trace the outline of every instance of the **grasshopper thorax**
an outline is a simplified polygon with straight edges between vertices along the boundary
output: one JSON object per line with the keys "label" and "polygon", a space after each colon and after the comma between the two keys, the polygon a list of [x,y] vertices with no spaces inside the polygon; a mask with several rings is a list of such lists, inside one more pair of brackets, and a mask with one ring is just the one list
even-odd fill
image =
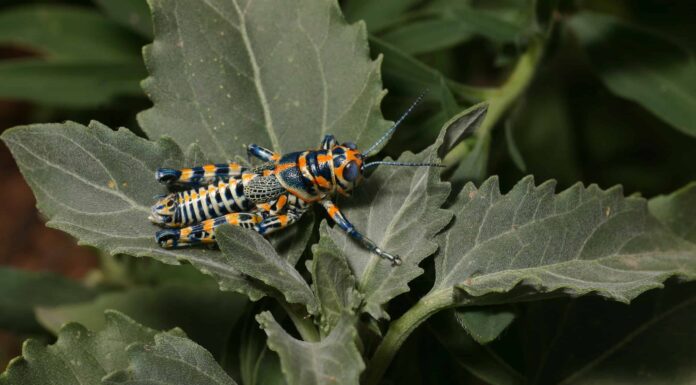
{"label": "grasshopper thorax", "polygon": [[353,188],[361,182],[363,163],[362,156],[352,143],[347,143],[342,145],[335,145],[328,149],[312,150],[290,153],[283,156],[277,161],[274,172],[279,181],[289,192],[307,202],[319,201],[327,196],[337,192],[344,195],[349,195]]}

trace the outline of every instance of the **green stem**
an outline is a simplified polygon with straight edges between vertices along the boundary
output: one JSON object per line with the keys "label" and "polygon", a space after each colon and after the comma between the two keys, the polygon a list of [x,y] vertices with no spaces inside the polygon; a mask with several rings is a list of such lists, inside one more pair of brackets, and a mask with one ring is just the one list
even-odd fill
{"label": "green stem", "polygon": [[[520,57],[508,79],[502,86],[492,91],[484,92],[488,98],[488,110],[486,118],[479,128],[476,133],[476,137],[480,139],[490,134],[492,129],[511,106],[522,94],[531,82],[537,67],[542,57],[543,51],[543,40],[539,38],[531,40],[526,52]],[[469,153],[465,151],[458,147],[467,146],[462,143],[450,151],[443,160],[443,164],[450,165],[458,164],[461,160],[460,155]]]}
{"label": "green stem", "polygon": [[414,330],[432,315],[454,304],[454,293],[452,288],[448,288],[431,293],[425,296],[400,318],[391,324],[387,333],[376,350],[369,364],[365,377],[365,385],[377,385],[382,378],[386,370],[401,346]]}
{"label": "green stem", "polygon": [[279,299],[279,302],[290,318],[303,340],[307,342],[316,342],[320,340],[319,333],[312,320],[309,316],[302,314],[297,309],[297,307],[289,304],[283,299]]}

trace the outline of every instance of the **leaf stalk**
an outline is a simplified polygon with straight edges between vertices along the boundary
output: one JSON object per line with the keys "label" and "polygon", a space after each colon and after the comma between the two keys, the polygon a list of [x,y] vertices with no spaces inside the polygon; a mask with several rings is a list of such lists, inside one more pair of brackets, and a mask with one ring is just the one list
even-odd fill
{"label": "leaf stalk", "polygon": [[365,376],[365,385],[377,385],[380,381],[394,357],[402,345],[414,330],[424,322],[432,315],[448,307],[454,305],[454,288],[449,288],[433,292],[427,295],[420,300],[399,319],[391,323],[386,335],[377,348],[372,358],[369,363]]}

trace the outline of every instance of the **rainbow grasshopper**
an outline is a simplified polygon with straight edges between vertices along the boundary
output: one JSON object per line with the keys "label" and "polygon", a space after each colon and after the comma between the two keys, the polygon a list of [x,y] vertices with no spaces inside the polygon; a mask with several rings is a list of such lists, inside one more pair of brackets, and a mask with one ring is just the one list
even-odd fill
{"label": "rainbow grasshopper", "polygon": [[319,202],[338,226],[366,248],[395,265],[401,264],[400,257],[384,251],[371,240],[357,231],[330,198],[337,193],[347,196],[364,179],[363,172],[378,165],[402,166],[441,166],[437,164],[388,162],[382,161],[365,162],[369,154],[388,138],[421,100],[422,94],[385,134],[365,152],[360,152],[354,143],[348,142],[339,145],[333,135],[326,135],[319,149],[296,152],[282,155],[254,144],[248,145],[248,154],[265,161],[260,167],[248,168],[237,163],[213,164],[179,170],[164,168],[157,169],[156,176],[158,181],[171,187],[186,188],[190,190],[171,193],[160,198],[152,207],[149,219],[154,223],[166,228],[156,232],[156,239],[160,246],[167,248],[214,243],[215,228],[224,224],[236,225],[252,229],[263,235],[282,229],[298,220],[313,203]]}

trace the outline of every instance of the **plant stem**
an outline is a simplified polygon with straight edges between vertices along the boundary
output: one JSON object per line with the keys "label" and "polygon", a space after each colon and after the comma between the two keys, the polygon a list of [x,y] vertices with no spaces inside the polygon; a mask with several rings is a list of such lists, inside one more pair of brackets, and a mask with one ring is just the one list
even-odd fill
{"label": "plant stem", "polygon": [[[526,52],[521,55],[507,81],[500,87],[492,91],[485,92],[489,104],[486,118],[477,131],[476,136],[480,140],[489,134],[493,127],[497,124],[499,120],[526,89],[531,82],[537,67],[542,57],[543,51],[543,41],[540,37],[531,40]],[[461,146],[467,146],[461,143],[450,151],[443,160],[443,164],[450,165],[460,164],[462,154],[467,154],[471,151],[462,151]]]}
{"label": "plant stem", "polygon": [[454,304],[454,297],[453,288],[449,288],[430,293],[423,298],[400,318],[391,324],[387,333],[376,350],[369,364],[365,377],[365,384],[370,385],[377,385],[382,378],[386,370],[401,346],[413,331],[433,314]]}
{"label": "plant stem", "polygon": [[320,340],[320,337],[317,329],[311,319],[311,318],[304,315],[297,311],[297,307],[289,304],[283,299],[279,299],[279,302],[290,318],[303,340],[307,342],[316,342]]}

